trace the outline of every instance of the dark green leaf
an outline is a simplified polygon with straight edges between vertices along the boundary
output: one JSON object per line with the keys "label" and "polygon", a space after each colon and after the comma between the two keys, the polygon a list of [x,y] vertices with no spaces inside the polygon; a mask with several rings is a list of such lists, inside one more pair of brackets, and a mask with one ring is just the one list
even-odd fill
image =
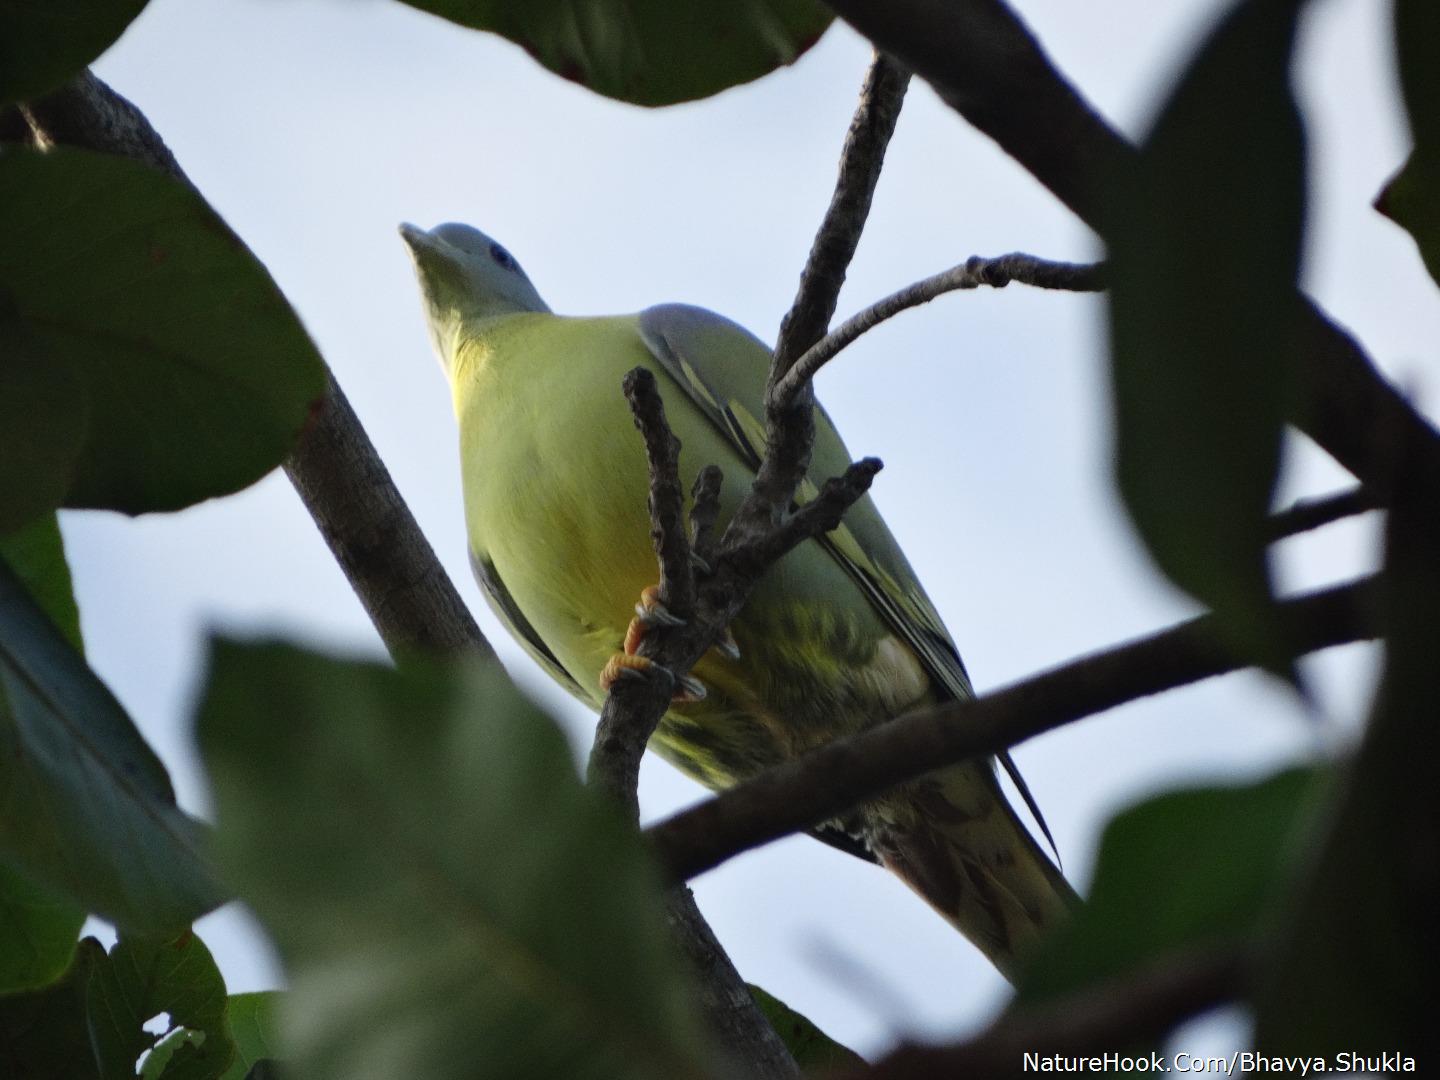
{"label": "dark green leaf", "polygon": [[1433,773],[1440,752],[1435,705],[1440,698],[1440,529],[1429,484],[1399,484],[1391,501],[1385,581],[1387,660],[1370,723],[1333,815],[1313,841],[1319,856],[1294,897],[1256,1002],[1256,1045],[1272,1054],[1408,1053],[1423,1065],[1440,1055],[1440,1031],[1434,1023],[1434,978],[1440,967],[1440,943],[1435,913],[1440,902],[1440,792]]}
{"label": "dark green leaf", "polygon": [[105,952],[98,942],[89,937],[80,943],[63,978],[39,991],[0,996],[0,1063],[4,1063],[6,1080],[101,1080],[89,1039],[86,993],[92,971],[106,962]]}
{"label": "dark green leaf", "polygon": [[147,0],[0,0],[0,104],[39,96],[71,79],[105,51],[124,31],[145,6]]}
{"label": "dark green leaf", "polygon": [[[5,453],[0,456],[0,534],[6,534],[44,516],[62,504],[68,492],[81,457],[90,414],[88,394],[74,364],[62,353],[44,351],[36,334],[5,309],[4,285],[0,285],[0,429],[6,433]],[[33,363],[25,358],[45,356],[47,363]]]}
{"label": "dark green leaf", "polygon": [[13,149],[0,154],[0,385],[11,396],[0,419],[24,418],[23,462],[0,466],[0,505],[13,520],[54,506],[60,492],[67,506],[102,507],[134,513],[177,508],[246,487],[281,462],[325,389],[324,367],[308,337],[266,271],[196,193],[152,168],[124,159],[64,147],[44,153]]}
{"label": "dark green leaf", "polygon": [[1398,173],[1388,181],[1375,201],[1375,208],[1409,232],[1416,243],[1423,262],[1432,279],[1440,284],[1440,151],[1429,162],[1413,153]]}
{"label": "dark green leaf", "polygon": [[236,1048],[236,1057],[222,1080],[246,1080],[257,1066],[279,1057],[278,1038],[274,1028],[276,1014],[283,1000],[282,992],[269,991],[234,995],[230,997],[227,1010],[229,1023]]}
{"label": "dark green leaf", "polygon": [[74,598],[72,583],[58,521],[54,514],[48,514],[11,533],[0,533],[0,557],[6,561],[40,607],[61,631],[71,646],[78,652],[84,652],[78,608]]}
{"label": "dark green leaf", "polygon": [[1091,894],[1068,927],[1043,946],[1021,979],[1017,1002],[1024,1005],[1074,992],[1100,979],[1123,974],[1170,953],[1251,938],[1289,882],[1296,856],[1295,845],[1324,788],[1324,774],[1297,768],[1250,786],[1201,788],[1164,794],[1117,815],[1103,833]]}
{"label": "dark green leaf", "polygon": [[[1417,154],[1430,166],[1440,165],[1440,7],[1431,0],[1395,0],[1394,11],[1395,40],[1399,74]],[[1440,199],[1440,192],[1431,191],[1432,200]]]}
{"label": "dark green leaf", "polygon": [[[0,853],[0,993],[42,986],[58,977],[69,966],[85,916],[83,909],[6,864]],[[79,619],[56,516],[48,513],[15,532],[0,534],[0,558],[8,562],[40,607],[50,616],[77,650],[81,648]],[[0,701],[0,716],[6,708]]]}
{"label": "dark green leaf", "polygon": [[1394,23],[1397,62],[1415,146],[1402,169],[1386,184],[1376,201],[1376,208],[1408,231],[1415,240],[1430,277],[1440,284],[1440,5],[1431,0],[1395,0]]}
{"label": "dark green leaf", "polygon": [[864,1059],[848,1048],[832,1039],[810,1020],[758,986],[748,984],[751,995],[772,1027],[780,1037],[803,1072],[816,1074],[864,1065]]}
{"label": "dark green leaf", "polygon": [[226,1020],[226,996],[224,982],[208,950],[196,935],[187,932],[176,939],[122,937],[109,956],[109,964],[97,971],[90,981],[87,998],[91,1016],[91,1037],[107,1080],[134,1077],[136,1060],[156,1041],[142,1026],[160,1013],[168,1014],[172,1029],[184,1028],[189,1034],[171,1039],[163,1051],[163,1070],[155,1074],[169,1080],[213,1080],[226,1070],[235,1053]]}
{"label": "dark green leaf", "polygon": [[1215,609],[1234,644],[1277,670],[1289,670],[1270,615],[1266,520],[1278,471],[1290,365],[1299,308],[1296,284],[1303,226],[1305,140],[1289,86],[1288,69],[1299,0],[1248,0],[1237,5],[1203,46],[1144,142],[1132,182],[1115,185],[1122,196],[1110,221],[1112,370],[1115,407],[1117,483],[1131,517],[1158,565],[1176,584]]}
{"label": "dark green leaf", "polygon": [[225,898],[201,852],[201,826],[177,808],[167,774],[116,700],[43,613],[5,563],[0,560],[0,804],[13,810],[0,816],[0,857],[32,878],[123,927],[139,931],[177,931]]}
{"label": "dark green leaf", "polygon": [[0,994],[43,986],[57,978],[70,964],[86,913],[70,901],[35,883],[10,866],[0,865]]}
{"label": "dark green leaf", "polygon": [[612,98],[656,107],[704,97],[759,77],[793,61],[816,42],[834,16],[815,0],[748,0],[744,3],[714,3],[709,0],[598,0],[583,4],[554,0],[514,3],[503,0],[407,0],[411,5],[469,27],[493,31],[517,43],[548,69]]}
{"label": "dark green leaf", "polygon": [[274,937],[289,971],[285,1059],[309,1080],[383,1078],[651,1078],[704,1075],[689,995],[669,942],[659,880],[638,837],[603,798],[578,782],[569,747],[553,722],[517,693],[496,665],[407,670],[330,660],[276,644],[218,642],[200,712],[199,736],[218,805],[217,843],[224,867]]}

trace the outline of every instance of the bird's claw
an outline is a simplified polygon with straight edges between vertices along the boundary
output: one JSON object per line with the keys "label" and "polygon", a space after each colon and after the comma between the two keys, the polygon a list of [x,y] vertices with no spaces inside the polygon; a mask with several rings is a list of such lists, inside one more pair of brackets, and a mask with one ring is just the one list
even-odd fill
{"label": "bird's claw", "polygon": [[707,695],[706,687],[700,680],[688,675],[676,678],[670,670],[647,658],[625,653],[618,653],[611,656],[600,674],[599,683],[602,689],[608,693],[621,679],[644,679],[654,672],[664,673],[678,689],[672,697],[672,703],[681,704],[703,700]]}
{"label": "bird's claw", "polygon": [[732,633],[727,628],[714,646],[715,650],[729,660],[738,661],[741,656],[741,651]]}

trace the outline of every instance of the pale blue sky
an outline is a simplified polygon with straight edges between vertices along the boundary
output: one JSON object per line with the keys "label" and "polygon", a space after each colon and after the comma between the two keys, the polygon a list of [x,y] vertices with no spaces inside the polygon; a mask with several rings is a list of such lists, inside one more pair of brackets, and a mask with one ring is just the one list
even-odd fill
{"label": "pale blue sky", "polygon": [[[553,706],[582,745],[592,718],[546,683],[485,612],[466,566],[453,423],[395,223],[468,220],[509,245],[557,312],[608,314],[676,300],[711,306],[772,340],[833,180],[835,157],[869,53],[861,39],[839,26],[792,69],[709,101],[654,113],[606,101],[546,73],[515,47],[382,0],[155,0],[97,70],[146,112],[200,188],[268,266],[319,343],[439,554],[519,680]],[[883,327],[824,372],[818,387],[853,451],[885,459],[875,496],[957,639],[980,690],[1170,622],[1191,610],[1147,565],[1109,493],[1101,301],[1011,289],[951,296]],[[380,644],[287,482],[278,473],[242,495],[169,516],[66,515],[65,526],[92,660],[169,762],[186,806],[207,805],[187,733],[205,628],[290,633],[318,646],[378,656]],[[793,839],[737,860],[697,882],[698,899],[743,973],[863,1051],[905,1034],[944,1036],[972,1029],[1003,1003],[1005,986],[975,950],[892,878],[807,840]],[[1440,306],[1408,238],[1367,206],[1405,151],[1380,9],[1372,0],[1316,0],[1302,40],[1300,78],[1320,172],[1309,276],[1323,303],[1360,334],[1386,369],[1423,397],[1440,330]],[[1071,876],[1086,882],[1100,826],[1118,806],[1179,781],[1247,777],[1329,741],[1262,677],[1244,674],[1135,705],[1026,745],[1016,754],[1051,822]],[[1079,260],[1099,253],[1091,235],[1020,170],[917,84],[906,106],[840,314],[971,255],[1017,250]],[[1017,5],[1084,92],[1129,133],[1139,132],[1174,64],[1222,3],[1023,0]],[[1286,546],[1281,570],[1288,584],[1317,584],[1373,565],[1374,529],[1348,524]],[[1373,677],[1372,655],[1357,646],[1312,665],[1333,730],[1354,729]],[[278,974],[237,916],[225,913],[200,926],[236,991],[273,986]],[[650,762],[641,781],[646,815],[662,815],[701,794],[664,764]],[[1327,491],[1345,480],[1315,452],[1295,454],[1287,493]]]}

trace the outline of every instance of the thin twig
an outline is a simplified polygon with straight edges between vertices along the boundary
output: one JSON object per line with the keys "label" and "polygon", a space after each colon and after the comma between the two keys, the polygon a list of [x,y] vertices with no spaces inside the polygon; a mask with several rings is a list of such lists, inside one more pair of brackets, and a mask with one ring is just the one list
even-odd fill
{"label": "thin twig", "polygon": [[1357,487],[1347,491],[1328,496],[1298,501],[1290,507],[1271,516],[1267,524],[1268,536],[1272,542],[1322,527],[1346,518],[1383,508],[1383,503],[1370,489]]}
{"label": "thin twig", "polygon": [[[653,373],[637,366],[624,377],[623,390],[644,443],[648,464],[651,535],[660,570],[659,599],[675,618],[689,621],[694,616],[695,588],[690,546],[685,530],[684,503],[679,474],[679,441],[670,429]],[[642,755],[676,688],[675,672],[657,662],[634,677],[616,682],[603,705],[590,752],[587,773],[590,783],[609,793],[638,826],[638,777]],[[662,660],[667,638],[656,626],[639,642],[638,654],[653,661]]]}
{"label": "thin twig", "polygon": [[662,601],[675,616],[688,619],[694,606],[694,578],[685,521],[684,496],[679,473],[679,456],[681,445],[668,424],[654,375],[645,368],[637,367],[627,374],[622,387],[644,441],[649,465],[649,509],[652,528],[652,539],[660,569],[659,593]]}
{"label": "thin twig", "polygon": [[1012,253],[992,258],[973,256],[964,263],[916,282],[880,300],[851,317],[804,352],[785,374],[776,388],[775,397],[782,407],[788,406],[822,367],[862,335],[880,323],[906,310],[929,302],[951,291],[974,289],[983,286],[1001,288],[1014,281],[1040,288],[1084,292],[1100,291],[1106,287],[1104,263],[1085,264],[1051,261],[1021,253]]}
{"label": "thin twig", "polygon": [[832,1080],[931,1080],[938,1077],[986,1078],[1015,1076],[1031,1070],[1023,1066],[1028,1054],[1044,1062],[1056,1056],[1073,1057],[1118,1052],[1158,1040],[1182,1022],[1220,1004],[1243,997],[1248,990],[1250,962],[1243,949],[1234,946],[1164,957],[1141,969],[1042,1005],[1010,1009],[988,1029],[969,1041],[949,1046],[903,1046],[872,1067],[841,1072]]}
{"label": "thin twig", "polygon": [[[1108,124],[1054,65],[1029,29],[1004,0],[829,0],[829,5],[876,45],[928,81],[948,104],[989,137],[1103,237],[1108,228],[1110,192],[1135,166],[1136,149]],[[1385,497],[1391,483],[1397,442],[1416,463],[1432,500],[1440,490],[1440,433],[1386,380],[1354,338],[1328,318],[1305,296],[1301,349],[1305,363],[1299,373],[1291,420],[1368,487]]]}
{"label": "thin twig", "polygon": [[[1001,751],[1031,737],[1131,701],[1244,667],[1246,662],[1225,646],[1208,614],[1154,635],[1070,662],[973,700],[952,702],[916,712],[834,743],[774,768],[645,830],[670,880],[688,880],[739,853],[825,821],[891,787],[944,765]],[[1376,636],[1378,618],[1372,604],[1373,577],[1282,602],[1277,606],[1290,634],[1285,639],[1298,654]]]}
{"label": "thin twig", "polygon": [[749,494],[728,525],[725,535],[731,539],[762,532],[786,513],[808,467],[814,435],[813,396],[806,392],[784,406],[775,398],[775,388],[796,359],[825,333],[869,212],[888,144],[894,131],[909,79],[908,71],[878,52],[870,67],[842,151],[835,190],[810,251],[794,302],[782,323],[767,382],[765,418],[767,450]]}

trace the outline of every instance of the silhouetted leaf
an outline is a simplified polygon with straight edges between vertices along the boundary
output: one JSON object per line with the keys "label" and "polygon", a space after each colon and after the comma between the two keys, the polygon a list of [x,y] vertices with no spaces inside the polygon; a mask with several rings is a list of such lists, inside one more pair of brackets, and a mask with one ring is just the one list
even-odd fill
{"label": "silhouetted leaf", "polygon": [[9,149],[0,157],[0,420],[20,425],[19,452],[0,457],[0,530],[58,504],[133,512],[174,509],[245,487],[282,462],[324,390],[325,372],[314,347],[266,271],[196,193],[137,161],[59,147],[47,152]]}
{"label": "silhouetted leaf", "polygon": [[1376,202],[1376,208],[1407,230],[1415,240],[1431,277],[1440,284],[1440,6],[1432,0],[1396,0],[1394,7],[1396,54],[1415,147],[1403,168],[1386,185]]}
{"label": "silhouetted leaf", "polygon": [[1133,182],[1121,184],[1110,228],[1112,361],[1118,485],[1131,517],[1158,565],[1175,583],[1214,609],[1235,645],[1279,672],[1290,670],[1271,615],[1265,522],[1277,476],[1299,302],[1296,290],[1304,209],[1304,139],[1289,85],[1289,61],[1299,0],[1247,0],[1235,6],[1199,51],[1141,148]]}
{"label": "silhouetted leaf", "polygon": [[279,645],[217,642],[200,712],[199,736],[218,804],[217,846],[228,874],[276,940],[291,979],[283,1004],[284,1059],[308,1080],[384,1078],[662,1078],[705,1075],[688,992],[670,945],[659,879],[640,840],[606,799],[579,783],[569,747],[553,722],[517,693],[496,665],[435,669],[340,662]]}
{"label": "silhouetted leaf", "polygon": [[0,0],[0,104],[39,96],[71,79],[105,51],[124,31],[145,6],[148,0]]}
{"label": "silhouetted leaf", "polygon": [[102,1080],[89,1037],[86,995],[92,971],[107,960],[102,946],[91,937],[79,943],[71,963],[62,978],[38,991],[0,996],[0,1061],[6,1065],[6,1076],[30,1080]]}
{"label": "silhouetted leaf", "polygon": [[1440,1035],[1434,1022],[1433,985],[1440,962],[1440,939],[1435,914],[1440,897],[1440,795],[1433,770],[1440,753],[1435,704],[1440,698],[1440,526],[1433,508],[1433,490],[1423,482],[1397,485],[1390,504],[1384,590],[1387,633],[1386,663],[1370,724],[1326,828],[1316,837],[1317,858],[1298,890],[1272,950],[1274,961],[1256,999],[1256,1046],[1271,1054],[1408,1053],[1423,1065],[1440,1054]]}
{"label": "silhouetted leaf", "polygon": [[744,3],[714,3],[707,0],[601,0],[579,5],[563,0],[536,0],[521,4],[495,0],[405,0],[413,6],[469,27],[496,32],[518,44],[551,71],[607,96],[643,105],[664,105],[704,97],[757,78],[790,63],[817,41],[834,16],[815,0],[748,0]]}

